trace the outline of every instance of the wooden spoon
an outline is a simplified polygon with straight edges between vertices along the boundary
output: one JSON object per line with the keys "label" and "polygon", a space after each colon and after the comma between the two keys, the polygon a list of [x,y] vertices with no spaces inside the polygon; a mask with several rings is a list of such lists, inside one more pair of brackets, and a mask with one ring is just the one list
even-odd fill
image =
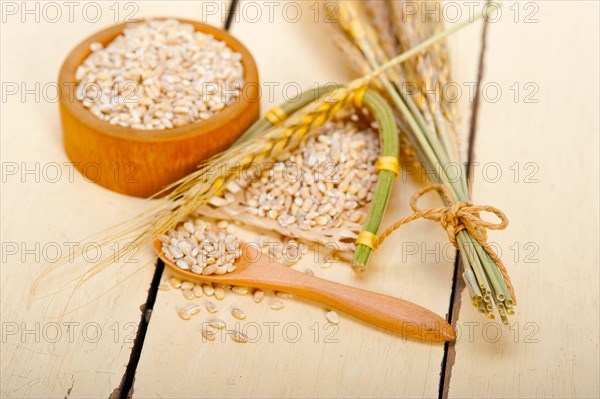
{"label": "wooden spoon", "polygon": [[432,342],[455,341],[456,335],[452,328],[443,318],[423,307],[401,299],[360,289],[318,278],[270,261],[267,256],[251,245],[241,243],[242,255],[235,263],[237,270],[221,275],[200,275],[178,267],[163,254],[161,240],[154,239],[154,250],[167,266],[178,275],[187,279],[209,283],[253,287],[290,293],[319,302],[329,307],[337,309],[378,326],[421,341]]}

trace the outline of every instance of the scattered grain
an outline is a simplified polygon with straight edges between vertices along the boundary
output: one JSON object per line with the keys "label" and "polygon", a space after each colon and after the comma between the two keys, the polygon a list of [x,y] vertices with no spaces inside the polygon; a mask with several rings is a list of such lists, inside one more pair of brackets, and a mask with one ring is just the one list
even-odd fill
{"label": "scattered grain", "polygon": [[193,304],[195,305],[191,305],[186,308],[186,312],[193,316],[201,312],[201,306],[197,304]]}
{"label": "scattered grain", "polygon": [[181,280],[176,277],[171,277],[169,280],[170,283],[173,288],[180,288],[182,283]]}
{"label": "scattered grain", "polygon": [[238,295],[246,295],[248,292],[248,288],[246,287],[239,286],[236,286],[232,287],[232,292],[233,292]]}
{"label": "scattered grain", "polygon": [[192,290],[192,293],[193,291],[195,297],[198,298],[202,297],[203,293],[202,286],[199,284],[195,284]]}
{"label": "scattered grain", "polygon": [[225,321],[215,318],[209,319],[206,323],[207,326],[216,329],[223,329],[227,326],[226,325]]}
{"label": "scattered grain", "polygon": [[202,289],[205,295],[210,296],[214,295],[214,289],[212,285],[213,284],[203,284],[202,287]]}
{"label": "scattered grain", "polygon": [[333,324],[338,324],[340,320],[340,318],[338,314],[334,311],[328,311],[325,316],[328,321]]}
{"label": "scattered grain", "polygon": [[218,310],[216,306],[213,302],[209,301],[208,301],[205,306],[207,311],[210,313],[216,313]]}
{"label": "scattered grain", "polygon": [[214,341],[216,337],[216,334],[214,330],[209,329],[205,327],[203,327],[201,331],[202,336],[207,340],[212,341]]}
{"label": "scattered grain", "polygon": [[163,291],[167,291],[171,288],[169,284],[163,282],[159,284],[158,289],[158,290]]}
{"label": "scattered grain", "polygon": [[238,343],[244,343],[248,342],[248,337],[244,334],[241,332],[237,330],[230,332],[233,340],[234,341]]}
{"label": "scattered grain", "polygon": [[260,289],[256,289],[253,294],[253,298],[255,303],[259,303],[263,300],[264,296],[264,291],[263,291]]}
{"label": "scattered grain", "polygon": [[232,308],[231,311],[232,316],[238,319],[242,320],[246,318],[246,316],[244,312],[241,309],[237,308]]}
{"label": "scattered grain", "polygon": [[190,313],[189,313],[185,310],[180,310],[179,312],[178,310],[178,315],[181,319],[185,320],[189,320],[191,317]]}
{"label": "scattered grain", "polygon": [[274,310],[279,310],[284,308],[285,306],[285,305],[281,300],[277,299],[273,299],[270,304],[270,308]]}
{"label": "scattered grain", "polygon": [[218,285],[214,287],[214,295],[216,299],[220,300],[224,299],[225,295],[225,291],[223,287]]}

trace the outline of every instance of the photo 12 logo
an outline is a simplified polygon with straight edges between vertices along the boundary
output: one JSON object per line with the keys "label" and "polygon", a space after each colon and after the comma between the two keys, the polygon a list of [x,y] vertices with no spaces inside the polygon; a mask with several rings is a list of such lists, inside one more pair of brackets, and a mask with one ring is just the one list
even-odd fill
{"label": "photo 12 logo", "polygon": [[25,23],[73,23],[82,21],[88,23],[97,23],[104,19],[108,19],[114,23],[135,21],[136,16],[139,11],[139,3],[130,1],[116,1],[112,2],[108,1],[64,1],[60,2],[52,1],[2,1],[0,3],[2,18],[2,23],[16,22]]}
{"label": "photo 12 logo", "polygon": [[99,163],[93,162],[80,163],[76,162],[35,162],[31,163],[8,161],[1,164],[1,180],[3,184],[17,182],[22,184],[41,183],[75,183],[77,173],[87,182],[97,183],[104,177],[106,181],[117,183],[121,182],[134,184],[139,182],[139,167],[137,163],[133,162],[126,162],[122,163],[116,162],[103,169]]}
{"label": "photo 12 logo", "polygon": [[8,322],[2,322],[0,330],[2,344],[17,342],[20,343],[26,343],[30,342],[55,344],[61,342],[71,343],[82,342],[96,344],[102,340],[110,340],[115,343],[132,344],[136,336],[138,327],[137,323],[131,322],[121,323],[115,322],[108,325],[104,323],[94,322],[75,322],[71,321],[53,322]]}

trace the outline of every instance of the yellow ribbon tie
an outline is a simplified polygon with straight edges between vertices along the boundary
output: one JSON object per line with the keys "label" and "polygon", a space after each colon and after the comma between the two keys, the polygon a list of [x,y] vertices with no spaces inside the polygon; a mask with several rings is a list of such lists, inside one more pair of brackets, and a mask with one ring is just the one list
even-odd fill
{"label": "yellow ribbon tie", "polygon": [[378,247],[378,243],[379,239],[378,239],[377,235],[365,230],[364,230],[359,233],[359,234],[355,242],[356,245],[362,244],[372,249],[372,250],[376,250]]}
{"label": "yellow ribbon tie", "polygon": [[398,178],[400,172],[400,166],[398,158],[393,156],[384,156],[377,159],[376,166],[378,170],[385,170],[393,172]]}
{"label": "yellow ribbon tie", "polygon": [[354,105],[358,108],[362,108],[364,95],[368,87],[366,85],[358,89],[354,95],[353,100]]}

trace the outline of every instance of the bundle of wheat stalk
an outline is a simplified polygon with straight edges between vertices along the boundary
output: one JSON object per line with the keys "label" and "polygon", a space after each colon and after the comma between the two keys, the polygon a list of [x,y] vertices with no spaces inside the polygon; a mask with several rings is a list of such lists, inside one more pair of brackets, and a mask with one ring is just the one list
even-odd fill
{"label": "bundle of wheat stalk", "polygon": [[[514,292],[506,270],[502,262],[487,244],[485,229],[502,229],[507,225],[505,216],[495,208],[472,206],[466,175],[466,163],[457,136],[457,114],[454,103],[446,100],[440,91],[450,80],[447,49],[444,41],[439,41],[416,56],[399,65],[389,69],[378,77],[378,89],[390,99],[421,164],[428,172],[428,177],[437,184],[434,188],[439,193],[447,208],[441,208],[427,214],[417,209],[415,199],[412,205],[417,217],[413,216],[394,225],[379,237],[379,244],[396,228],[419,217],[441,222],[447,231],[450,239],[460,251],[464,267],[463,278],[468,288],[475,307],[489,318],[494,318],[494,304],[503,323],[508,323],[507,315],[514,313],[513,307],[516,303]],[[423,7],[406,7],[406,1],[371,0],[358,2],[352,1],[338,1],[337,24],[333,24],[336,41],[362,73],[377,69],[395,55],[443,31],[441,19],[426,17]],[[478,214],[485,211],[494,212],[502,221],[497,224],[482,221]],[[459,165],[463,168],[459,179],[450,178],[447,173],[449,165]]]}

